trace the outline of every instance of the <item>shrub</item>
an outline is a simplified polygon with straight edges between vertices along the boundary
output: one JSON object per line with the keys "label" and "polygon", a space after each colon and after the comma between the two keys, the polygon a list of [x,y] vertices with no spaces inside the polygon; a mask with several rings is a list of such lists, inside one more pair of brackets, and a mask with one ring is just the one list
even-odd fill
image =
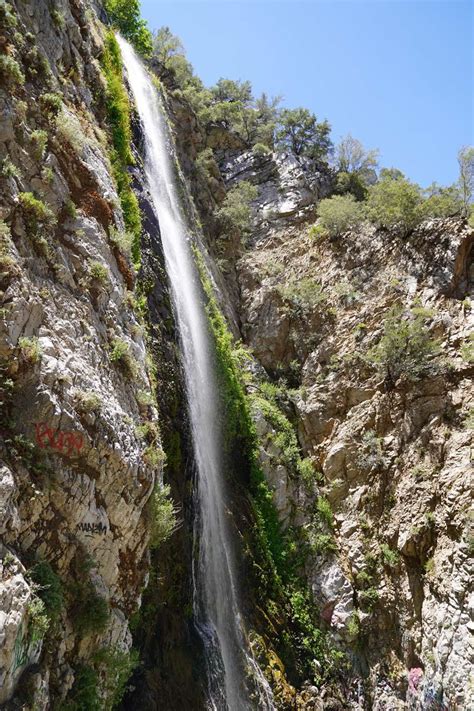
{"label": "shrub", "polygon": [[45,153],[48,140],[48,134],[43,130],[36,130],[31,133],[30,139],[32,143],[33,149],[33,154],[35,158],[39,161],[43,159]]}
{"label": "shrub", "polygon": [[24,360],[30,364],[34,364],[38,362],[41,356],[41,348],[37,337],[20,337],[18,343],[21,354]]}
{"label": "shrub", "polygon": [[363,210],[360,204],[356,202],[352,195],[344,195],[342,196],[336,196],[320,201],[318,209],[319,223],[330,237],[338,237],[348,230],[359,227],[364,218]]}
{"label": "shrub", "polygon": [[405,317],[399,307],[394,307],[390,311],[388,316],[384,323],[384,334],[379,343],[368,352],[367,359],[376,365],[384,376],[389,386],[394,386],[402,375],[411,380],[416,380],[432,372],[436,371],[437,365],[435,358],[439,352],[439,344],[431,339],[429,331],[424,325],[422,317]]}
{"label": "shrub", "polygon": [[373,587],[366,590],[359,592],[359,599],[361,606],[369,610],[373,609],[377,603],[379,599],[379,591]]}
{"label": "shrub", "polygon": [[80,390],[75,391],[76,408],[80,411],[86,413],[97,413],[100,411],[102,404],[102,399],[94,391],[86,390],[88,391]]}
{"label": "shrub", "polygon": [[54,174],[52,168],[45,166],[44,168],[43,166],[41,173],[41,177],[42,181],[49,184],[53,182],[54,176]]}
{"label": "shrub", "polygon": [[60,95],[55,93],[43,93],[39,98],[40,106],[43,112],[50,115],[55,116],[59,113],[62,107],[62,100]]}
{"label": "shrub", "polygon": [[37,587],[37,594],[44,604],[45,611],[49,619],[53,621],[59,617],[64,604],[63,591],[61,580],[47,561],[40,561],[31,568],[28,574]]}
{"label": "shrub", "polygon": [[254,155],[259,156],[266,156],[271,154],[272,153],[271,148],[270,148],[266,145],[262,143],[257,143],[252,147],[252,151]]}
{"label": "shrub", "polygon": [[325,304],[327,299],[326,295],[320,283],[309,277],[301,279],[292,278],[288,280],[286,284],[278,288],[278,290],[283,300],[290,306],[290,310],[296,314],[307,315],[318,307]]}
{"label": "shrub", "polygon": [[94,655],[94,663],[98,666],[101,676],[101,688],[103,689],[105,697],[103,701],[102,711],[110,711],[118,707],[126,689],[126,685],[129,678],[139,661],[139,656],[136,650],[125,651],[111,648],[103,648]]}
{"label": "shrub", "polygon": [[40,200],[34,197],[33,192],[19,193],[19,201],[22,208],[27,226],[35,230],[37,229],[40,224],[51,227],[55,225],[56,219],[51,209]]}
{"label": "shrub", "polygon": [[54,10],[51,10],[51,17],[54,25],[59,29],[63,29],[65,26],[65,17],[63,13],[56,9],[52,9]]}
{"label": "shrub", "polygon": [[400,555],[397,551],[390,548],[388,544],[384,543],[380,545],[380,549],[384,563],[391,567],[393,567],[397,565],[400,559]]}
{"label": "shrub", "polygon": [[177,513],[170,495],[170,487],[161,484],[157,484],[152,494],[149,505],[150,515],[150,548],[157,548],[169,538],[177,528]]}
{"label": "shrub", "polygon": [[382,445],[382,441],[373,430],[368,430],[363,434],[362,438],[357,456],[357,463],[363,470],[370,470],[374,468],[380,468],[384,463]]}
{"label": "shrub", "polygon": [[428,217],[438,217],[443,218],[461,214],[463,210],[463,204],[461,195],[459,190],[456,186],[444,187],[439,186],[434,182],[425,192],[425,200],[420,206],[420,213],[423,218]]}
{"label": "shrub", "polygon": [[18,167],[7,157],[2,161],[1,175],[6,178],[12,177],[19,178],[21,177],[21,173]]}
{"label": "shrub", "polygon": [[134,240],[134,234],[129,231],[121,231],[112,227],[111,226],[109,233],[109,237],[112,244],[121,252],[128,257],[130,256]]}
{"label": "shrub", "polygon": [[248,231],[250,226],[251,212],[250,202],[256,198],[258,193],[257,188],[247,181],[241,181],[229,190],[222,204],[215,214],[222,225],[225,235],[230,236],[236,233],[241,235]]}
{"label": "shrub", "polygon": [[311,534],[310,533],[309,542],[311,552],[315,555],[328,555],[336,552],[337,548],[332,535],[330,534],[320,532],[316,532]]}
{"label": "shrub", "polygon": [[75,668],[75,679],[72,687],[62,708],[65,711],[102,711],[102,704],[99,695],[99,680],[98,673],[92,667],[85,665],[80,665]]}
{"label": "shrub", "polygon": [[42,639],[48,630],[49,624],[49,619],[47,615],[44,602],[39,597],[32,597],[27,605],[28,621],[28,634],[30,643],[34,643]]}
{"label": "shrub", "polygon": [[105,265],[98,261],[90,261],[88,268],[89,276],[94,280],[102,285],[106,285],[109,281],[109,271]]}
{"label": "shrub", "polygon": [[380,181],[371,187],[368,194],[366,212],[368,217],[377,227],[398,229],[405,236],[420,222],[423,216],[421,207],[422,199],[420,187],[406,179],[400,174],[393,175],[382,172]]}
{"label": "shrub", "polygon": [[152,405],[154,402],[154,398],[151,392],[140,390],[136,393],[136,399],[139,405],[144,407]]}
{"label": "shrub", "polygon": [[323,497],[318,497],[316,504],[316,508],[320,518],[328,527],[332,529],[333,525],[333,513],[329,501]]}
{"label": "shrub", "polygon": [[306,109],[302,108],[295,109],[285,109],[281,111],[279,118],[279,129],[276,135],[277,147],[282,150],[289,150],[297,156],[306,156],[314,160],[326,160],[332,147],[330,136],[330,126],[327,121],[318,122],[316,116]]}
{"label": "shrub", "polygon": [[136,361],[130,352],[130,347],[128,343],[120,339],[114,339],[111,345],[110,358],[111,362],[120,364],[125,367],[129,374],[134,378],[137,376],[138,370],[138,366]]}
{"label": "shrub", "polygon": [[17,61],[12,57],[5,54],[0,54],[0,76],[7,85],[12,86],[23,86],[25,82],[25,77]]}
{"label": "shrub", "polygon": [[109,607],[107,602],[95,589],[91,581],[89,580],[76,585],[74,592],[74,602],[71,611],[71,617],[76,631],[81,637],[91,633],[98,633],[102,632],[106,629],[109,619]]}
{"label": "shrub", "polygon": [[64,142],[70,145],[77,155],[81,155],[87,143],[87,138],[84,133],[81,123],[76,115],[62,107],[56,118],[56,135],[62,144]]}

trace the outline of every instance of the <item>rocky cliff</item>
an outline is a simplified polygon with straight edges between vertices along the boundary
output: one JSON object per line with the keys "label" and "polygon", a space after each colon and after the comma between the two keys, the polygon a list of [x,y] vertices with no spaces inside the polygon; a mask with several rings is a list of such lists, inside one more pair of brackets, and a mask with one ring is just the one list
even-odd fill
{"label": "rocky cliff", "polygon": [[[173,127],[189,219],[201,225],[205,266],[204,293],[217,342],[228,342],[217,312],[222,311],[237,343],[226,365],[239,409],[251,413],[253,429],[234,412],[226,452],[231,493],[229,513],[238,543],[243,602],[254,653],[273,689],[277,709],[469,709],[472,699],[470,632],[472,433],[473,230],[459,218],[427,220],[406,235],[365,224],[333,239],[314,229],[319,201],[333,190],[334,172],[293,154],[252,151],[227,128],[204,126],[171,81],[161,72],[167,110]],[[205,708],[202,649],[192,625],[193,467],[177,338],[159,239],[159,223],[151,208],[141,164],[143,137],[132,107],[127,179],[117,169],[116,125],[111,122],[106,19],[94,3],[83,0],[11,0],[0,4],[0,159],[1,167],[0,236],[0,536],[0,704],[7,709],[107,709],[117,707],[134,668],[122,708],[164,709]],[[218,212],[230,190],[243,181],[255,186],[248,233],[223,231]],[[163,478],[163,446],[167,456],[165,475],[180,522],[178,530],[156,531],[157,511],[170,511]],[[130,232],[129,179],[142,213],[139,255]],[[251,438],[255,462],[243,456]],[[255,483],[255,465],[264,478]]]}

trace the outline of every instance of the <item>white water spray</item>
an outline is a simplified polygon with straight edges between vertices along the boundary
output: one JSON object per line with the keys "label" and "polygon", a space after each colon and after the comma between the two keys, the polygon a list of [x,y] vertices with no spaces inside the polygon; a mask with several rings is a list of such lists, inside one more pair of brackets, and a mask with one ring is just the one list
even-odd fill
{"label": "white water spray", "polygon": [[145,136],[145,171],[155,211],[159,221],[164,254],[180,336],[188,405],[197,471],[196,494],[197,522],[195,528],[198,552],[193,574],[194,584],[194,613],[197,627],[205,648],[209,695],[209,708],[218,711],[270,710],[274,708],[270,689],[262,673],[248,649],[238,606],[234,564],[222,477],[221,436],[218,390],[214,370],[213,356],[199,278],[193,259],[187,225],[182,215],[173,169],[174,146],[167,125],[162,101],[147,72],[128,43],[118,36],[123,59]]}

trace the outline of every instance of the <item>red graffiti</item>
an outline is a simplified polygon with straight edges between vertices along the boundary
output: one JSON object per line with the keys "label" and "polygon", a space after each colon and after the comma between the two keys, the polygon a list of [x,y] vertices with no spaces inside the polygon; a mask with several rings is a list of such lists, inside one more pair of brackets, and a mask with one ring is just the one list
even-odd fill
{"label": "red graffiti", "polygon": [[37,444],[42,448],[49,447],[67,455],[71,456],[75,451],[79,454],[83,446],[83,437],[80,433],[67,431],[54,431],[48,427],[47,423],[42,422],[35,425]]}

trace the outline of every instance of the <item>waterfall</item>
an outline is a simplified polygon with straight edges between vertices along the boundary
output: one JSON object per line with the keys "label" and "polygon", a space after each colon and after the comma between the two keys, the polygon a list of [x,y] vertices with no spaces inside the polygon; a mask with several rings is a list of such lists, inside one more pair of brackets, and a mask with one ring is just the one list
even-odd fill
{"label": "waterfall", "polygon": [[213,351],[198,273],[194,262],[189,231],[180,206],[173,162],[174,148],[161,98],[144,67],[128,43],[118,36],[124,63],[145,135],[144,165],[153,205],[160,225],[161,237],[176,319],[179,329],[187,399],[197,473],[195,486],[196,518],[194,529],[196,554],[193,575],[195,624],[203,642],[208,680],[208,708],[217,711],[248,711],[255,709],[270,710],[274,708],[270,689],[247,644],[238,601],[235,563],[233,557],[230,528],[227,518],[223,477],[222,448],[218,388],[214,368]]}

